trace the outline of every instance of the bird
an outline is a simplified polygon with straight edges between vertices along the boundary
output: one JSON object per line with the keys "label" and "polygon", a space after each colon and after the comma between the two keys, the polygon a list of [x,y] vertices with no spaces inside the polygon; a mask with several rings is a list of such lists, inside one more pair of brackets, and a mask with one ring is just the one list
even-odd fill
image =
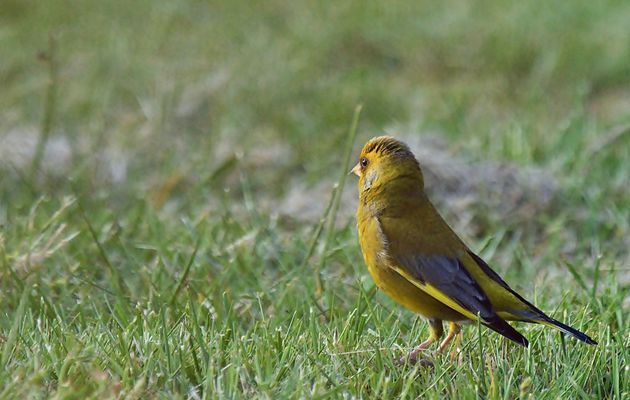
{"label": "bird", "polygon": [[[419,162],[406,144],[392,136],[379,136],[368,141],[361,150],[358,162],[350,172],[358,176],[359,201],[356,214],[358,235],[361,249],[367,268],[377,287],[399,304],[428,320],[430,334],[428,338],[413,349],[406,358],[411,364],[416,362],[420,353],[442,338],[444,334],[443,321],[448,322],[448,333],[437,347],[436,354],[442,352],[461,331],[463,323],[477,322],[526,348],[529,341],[506,321],[518,321],[542,324],[554,328],[587,344],[596,346],[597,342],[584,333],[547,315],[510,287],[502,277],[464,243],[441,216],[425,192],[423,175]],[[404,356],[399,362],[405,362]]]}

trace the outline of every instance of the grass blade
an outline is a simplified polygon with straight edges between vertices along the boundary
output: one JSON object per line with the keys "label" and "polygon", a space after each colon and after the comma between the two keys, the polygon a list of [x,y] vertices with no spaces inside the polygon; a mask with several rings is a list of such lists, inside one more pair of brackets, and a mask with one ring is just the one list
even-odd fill
{"label": "grass blade", "polygon": [[356,137],[359,120],[362,108],[362,105],[358,105],[355,109],[351,125],[348,132],[343,163],[341,171],[331,203],[330,211],[327,217],[327,223],[324,236],[320,252],[321,257],[316,268],[317,292],[319,296],[323,291],[323,285],[321,279],[321,271],[325,265],[326,259],[326,251],[332,238],[335,225],[336,217],[339,206],[344,185],[348,175],[354,142]]}
{"label": "grass blade", "polygon": [[31,284],[27,282],[24,286],[17,310],[16,311],[12,325],[7,339],[3,347],[2,356],[0,362],[0,364],[4,370],[6,368],[11,355],[14,351],[18,335],[26,310],[26,306],[31,288]]}

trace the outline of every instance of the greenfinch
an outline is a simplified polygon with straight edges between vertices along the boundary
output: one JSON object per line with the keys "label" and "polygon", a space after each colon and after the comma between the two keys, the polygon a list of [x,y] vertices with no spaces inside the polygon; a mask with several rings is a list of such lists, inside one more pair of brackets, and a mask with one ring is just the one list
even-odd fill
{"label": "greenfinch", "polygon": [[461,330],[463,322],[477,321],[522,346],[528,347],[528,340],[505,321],[520,321],[547,325],[588,344],[595,345],[595,341],[585,334],[548,316],[516,292],[482,259],[469,249],[442,218],[425,193],[423,176],[419,163],[406,144],[392,137],[383,136],[370,139],[362,149],[358,162],[351,172],[358,176],[359,202],[357,212],[358,235],[365,262],[374,281],[383,292],[408,309],[429,319],[430,336],[409,354],[408,359],[414,363],[418,354],[444,335],[442,321],[448,321],[448,334],[436,349],[439,354]]}

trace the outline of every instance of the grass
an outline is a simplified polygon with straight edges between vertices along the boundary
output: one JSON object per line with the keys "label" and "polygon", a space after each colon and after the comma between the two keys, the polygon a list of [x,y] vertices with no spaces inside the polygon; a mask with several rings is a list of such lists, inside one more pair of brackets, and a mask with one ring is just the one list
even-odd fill
{"label": "grass", "polygon": [[[0,218],[0,398],[554,398],[630,398],[630,283],[627,278],[630,258],[630,138],[627,133],[630,53],[630,7],[623,2],[517,3],[406,2],[334,4],[158,1],[79,3],[6,0],[0,16]],[[364,266],[353,221],[334,217],[342,199],[332,187],[344,171],[343,156],[371,136],[385,131],[410,135],[436,134],[444,138],[455,153],[522,166],[537,165],[557,180],[558,192],[551,207],[525,219],[503,218],[477,197],[469,204],[483,222],[481,233],[466,238],[517,290],[553,316],[592,335],[600,345],[589,347],[541,326],[517,324],[532,344],[524,351],[486,329],[468,325],[458,354],[436,357],[433,369],[396,367],[393,362],[427,335],[427,325],[377,292]],[[282,214],[276,205],[295,184],[312,185],[329,182],[331,203],[321,220],[306,221]],[[10,133],[23,138],[34,132],[34,146],[5,148]],[[346,144],[356,105],[363,104],[355,144]],[[50,150],[52,143],[67,143],[70,156]]]}

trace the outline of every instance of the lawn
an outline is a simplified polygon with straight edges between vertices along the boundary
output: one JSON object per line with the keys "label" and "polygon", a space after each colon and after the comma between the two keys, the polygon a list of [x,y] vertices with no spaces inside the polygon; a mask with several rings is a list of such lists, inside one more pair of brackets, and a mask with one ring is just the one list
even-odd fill
{"label": "lawn", "polygon": [[[630,399],[630,3],[620,1],[522,2],[481,1],[291,2],[105,0],[98,2],[3,0],[0,17],[0,399],[169,398],[357,398]],[[363,142],[385,132],[409,142],[426,171],[429,192],[448,222],[519,292],[554,317],[591,335],[600,345],[591,347],[539,325],[514,324],[531,342],[526,350],[477,325],[467,325],[461,345],[454,352],[434,357],[432,368],[395,365],[395,361],[427,336],[427,324],[377,291],[362,260],[353,216],[357,201],[355,176],[347,176],[346,154],[355,162]]]}

